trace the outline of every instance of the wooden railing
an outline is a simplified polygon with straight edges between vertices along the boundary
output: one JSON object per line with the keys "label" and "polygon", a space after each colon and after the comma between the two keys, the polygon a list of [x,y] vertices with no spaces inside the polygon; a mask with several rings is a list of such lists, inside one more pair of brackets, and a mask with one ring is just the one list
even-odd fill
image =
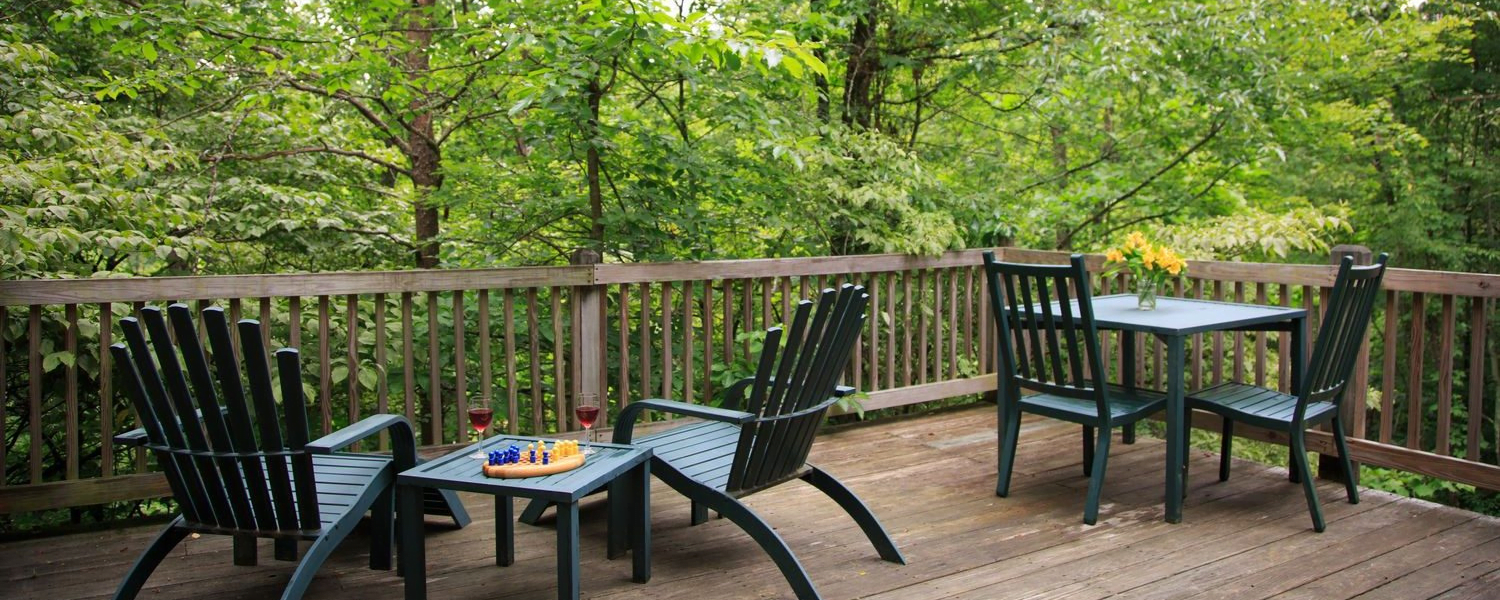
{"label": "wooden railing", "polygon": [[[463,417],[469,404],[482,401],[496,408],[496,428],[520,433],[572,431],[570,402],[578,393],[593,392],[611,400],[607,416],[635,399],[658,396],[707,403],[724,383],[749,370],[759,331],[780,322],[794,301],[841,282],[863,283],[871,293],[871,315],[844,379],[866,393],[861,404],[868,411],[983,393],[993,390],[993,333],[977,249],[930,257],[892,255],[644,264],[600,264],[582,252],[571,267],[87,280],[10,281],[0,284],[0,454],[0,514],[162,496],[168,490],[143,453],[114,448],[109,436],[135,425],[127,403],[115,395],[106,345],[118,340],[116,321],[147,305],[179,301],[226,306],[234,318],[255,318],[266,324],[267,345],[302,348],[305,393],[312,422],[327,432],[376,411],[403,414],[420,424],[423,445],[451,444],[468,439]],[[1491,488],[1500,488],[1500,467],[1495,467],[1494,385],[1488,383],[1498,370],[1493,299],[1500,295],[1500,276],[1392,269],[1386,278],[1387,298],[1372,328],[1371,361],[1360,369],[1380,398],[1367,407],[1363,384],[1350,403],[1356,459]],[[1195,262],[1176,294],[1318,308],[1334,275],[1329,266]],[[1189,345],[1189,387],[1233,379],[1287,388],[1289,341],[1274,334],[1233,333],[1202,336]],[[1137,365],[1122,366],[1116,340],[1107,335],[1106,346],[1116,370],[1133,367],[1146,385],[1161,385],[1163,353],[1142,338]],[[1061,253],[1002,249],[1005,261],[1063,262]],[[1100,278],[1097,294],[1128,290],[1124,277]],[[1310,441],[1315,450],[1328,450],[1325,434]],[[1277,442],[1273,434],[1251,431],[1246,433]]]}

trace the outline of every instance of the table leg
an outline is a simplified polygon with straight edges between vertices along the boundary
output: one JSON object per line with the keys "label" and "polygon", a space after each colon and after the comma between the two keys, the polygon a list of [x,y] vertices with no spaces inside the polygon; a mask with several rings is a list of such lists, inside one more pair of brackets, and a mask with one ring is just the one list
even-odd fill
{"label": "table leg", "polygon": [[578,506],[577,502],[557,504],[556,518],[557,544],[558,598],[562,600],[577,600],[580,594],[579,573],[579,551]]}
{"label": "table leg", "polygon": [[398,567],[401,571],[405,581],[405,600],[426,600],[425,561],[425,542],[423,534],[423,488],[418,486],[400,485],[398,489],[397,504],[399,513],[398,524],[400,531],[398,549]]}
{"label": "table leg", "polygon": [[[1135,352],[1134,331],[1121,331],[1120,344],[1122,355],[1121,367],[1123,371],[1120,375],[1123,388],[1135,389]],[[1125,426],[1122,431],[1122,442],[1126,444],[1135,444],[1136,424],[1132,423]]]}
{"label": "table leg", "polygon": [[493,500],[496,520],[495,560],[497,566],[509,566],[513,564],[515,556],[514,547],[514,527],[513,500],[510,496],[496,495]]}
{"label": "table leg", "polygon": [[650,500],[650,461],[646,460],[628,475],[631,480],[631,511],[633,515],[631,532],[632,563],[633,573],[632,580],[637,583],[644,583],[650,580],[651,545],[650,540],[651,519]]}
{"label": "table leg", "polygon": [[1165,517],[1168,523],[1178,523],[1182,520],[1184,459],[1186,450],[1184,433],[1189,425],[1186,421],[1184,402],[1184,336],[1167,336],[1167,373],[1168,379],[1166,404],[1167,436]]}
{"label": "table leg", "polygon": [[607,558],[613,560],[625,554],[630,548],[628,536],[630,526],[629,513],[634,495],[632,478],[626,473],[608,483],[608,519]]}

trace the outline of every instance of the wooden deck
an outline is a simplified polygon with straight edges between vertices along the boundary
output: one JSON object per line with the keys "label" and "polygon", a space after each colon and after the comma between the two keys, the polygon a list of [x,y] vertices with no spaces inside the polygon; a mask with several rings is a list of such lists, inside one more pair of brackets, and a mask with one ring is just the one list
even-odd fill
{"label": "wooden deck", "polygon": [[[1310,598],[1327,599],[1500,598],[1500,520],[1366,489],[1358,506],[1344,502],[1342,488],[1325,482],[1319,487],[1329,522],[1327,533],[1314,534],[1300,491],[1281,470],[1240,461],[1230,482],[1216,482],[1216,455],[1195,451],[1184,522],[1173,526],[1161,520],[1163,444],[1152,439],[1113,448],[1099,525],[1081,524],[1084,487],[1077,427],[1035,418],[1024,425],[1011,498],[994,497],[995,429],[993,408],[979,407],[828,432],[817,442],[813,459],[850,486],[874,507],[911,562],[906,567],[881,562],[852,521],[809,486],[794,483],[751,498],[748,504],[781,531],[827,599],[1026,599]],[[658,482],[654,500],[654,578],[644,585],[629,582],[629,560],[604,560],[604,513],[598,500],[584,505],[582,586],[586,598],[687,600],[790,597],[791,591],[766,555],[732,524],[720,519],[690,529],[686,501]],[[433,529],[428,537],[429,594],[434,600],[555,598],[554,539],[550,530],[518,525],[516,565],[494,567],[492,504],[487,497],[464,495],[475,523],[463,531]],[[0,597],[11,599],[106,598],[159,526],[153,526],[0,544]],[[149,581],[140,598],[277,598],[293,566],[271,560],[269,542],[262,542],[260,567],[234,567],[228,538],[209,536],[184,542]],[[364,600],[401,597],[402,587],[394,572],[367,571],[365,539],[357,535],[328,562],[306,598]]]}

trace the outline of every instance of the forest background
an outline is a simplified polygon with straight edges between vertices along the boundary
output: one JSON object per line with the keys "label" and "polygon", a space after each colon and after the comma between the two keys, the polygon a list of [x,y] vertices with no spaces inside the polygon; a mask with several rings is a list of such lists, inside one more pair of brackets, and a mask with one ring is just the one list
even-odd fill
{"label": "forest background", "polygon": [[1357,243],[1392,253],[1394,265],[1412,268],[1500,273],[1499,1],[1083,0],[274,0],[228,3],[187,0],[10,0],[0,5],[0,278],[143,276],[561,264],[579,247],[621,262],[900,252],[933,254],[947,249],[1004,245],[1092,252],[1139,228],[1198,259],[1325,262],[1332,243]]}

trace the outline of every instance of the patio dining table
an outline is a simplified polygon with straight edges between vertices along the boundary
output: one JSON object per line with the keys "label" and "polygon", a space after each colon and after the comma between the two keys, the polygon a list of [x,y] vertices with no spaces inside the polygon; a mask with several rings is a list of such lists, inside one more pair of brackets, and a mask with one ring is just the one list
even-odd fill
{"label": "patio dining table", "polygon": [[[1097,329],[1120,331],[1123,365],[1135,364],[1135,333],[1154,335],[1166,345],[1167,356],[1164,367],[1167,376],[1166,403],[1167,444],[1165,479],[1165,520],[1176,524],[1182,520],[1187,428],[1192,426],[1184,405],[1185,344],[1190,335],[1220,331],[1290,331],[1290,385],[1293,390],[1298,389],[1303,365],[1308,312],[1304,309],[1217,301],[1164,297],[1158,299],[1157,309],[1149,311],[1140,310],[1134,294],[1096,296],[1091,300]],[[1128,368],[1121,374],[1122,386],[1135,387],[1135,370]]]}

